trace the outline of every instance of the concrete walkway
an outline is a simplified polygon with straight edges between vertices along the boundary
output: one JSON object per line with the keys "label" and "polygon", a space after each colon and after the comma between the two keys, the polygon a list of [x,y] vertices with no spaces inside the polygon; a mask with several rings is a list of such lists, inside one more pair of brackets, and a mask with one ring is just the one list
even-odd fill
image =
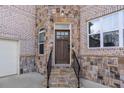
{"label": "concrete walkway", "polygon": [[1,78],[0,79],[0,88],[42,88],[43,87],[41,83],[44,78],[41,74],[34,72],[30,73],[29,73],[18,75],[9,76]]}

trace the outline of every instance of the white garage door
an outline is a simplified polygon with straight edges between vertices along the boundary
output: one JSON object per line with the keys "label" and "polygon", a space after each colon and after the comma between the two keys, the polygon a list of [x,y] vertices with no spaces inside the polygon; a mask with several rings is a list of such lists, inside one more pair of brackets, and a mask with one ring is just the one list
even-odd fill
{"label": "white garage door", "polygon": [[0,77],[10,75],[17,74],[18,68],[18,42],[17,41],[5,40],[0,39]]}

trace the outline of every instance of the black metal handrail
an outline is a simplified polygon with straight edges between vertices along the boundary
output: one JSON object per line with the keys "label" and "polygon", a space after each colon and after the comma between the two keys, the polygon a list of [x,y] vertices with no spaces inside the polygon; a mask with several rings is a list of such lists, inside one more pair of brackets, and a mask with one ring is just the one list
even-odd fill
{"label": "black metal handrail", "polygon": [[80,88],[80,65],[78,59],[74,50],[72,50],[72,55],[73,59],[72,66],[76,75],[78,82],[78,88]]}
{"label": "black metal handrail", "polygon": [[49,88],[49,81],[51,73],[52,65],[52,49],[50,52],[48,61],[47,66],[47,88]]}

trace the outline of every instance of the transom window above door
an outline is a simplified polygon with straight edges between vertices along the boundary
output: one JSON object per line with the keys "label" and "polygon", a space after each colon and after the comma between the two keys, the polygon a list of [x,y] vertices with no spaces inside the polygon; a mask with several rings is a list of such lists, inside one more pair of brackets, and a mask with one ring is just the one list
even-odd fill
{"label": "transom window above door", "polygon": [[70,28],[70,24],[55,24],[55,29],[56,29],[69,30]]}

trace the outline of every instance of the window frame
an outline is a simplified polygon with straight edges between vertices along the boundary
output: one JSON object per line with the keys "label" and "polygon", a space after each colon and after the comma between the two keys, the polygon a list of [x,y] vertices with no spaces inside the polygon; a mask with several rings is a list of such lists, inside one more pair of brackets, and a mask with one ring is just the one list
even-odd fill
{"label": "window frame", "polygon": [[[87,24],[87,36],[88,44],[88,48],[92,48],[92,49],[96,48],[100,48],[101,46],[101,42],[100,43],[100,47],[90,47],[90,45],[89,42],[90,44],[89,40],[89,36],[92,35],[96,35],[94,34],[90,34],[89,31],[90,30],[89,27],[89,22],[97,20],[102,21],[98,19],[93,19],[95,20],[88,21]],[[100,34],[100,38],[101,36],[101,31],[100,33],[96,33],[96,34]],[[101,23],[100,21],[100,25],[101,27]],[[100,40],[101,41],[101,37]]]}
{"label": "window frame", "polygon": [[118,46],[104,46],[104,35],[105,33],[109,33],[118,32],[118,44],[119,42],[119,30],[115,30],[113,31],[109,31],[101,33],[103,34],[103,47],[106,47],[104,48],[109,47],[107,48],[112,47],[119,47],[119,43]]}
{"label": "window frame", "polygon": [[[41,44],[45,45],[45,35],[44,38],[44,42],[40,43],[39,41],[39,37],[41,33],[45,33],[45,29],[40,29],[40,31],[38,33],[38,53],[39,55],[44,55],[46,53],[44,52],[42,53],[44,54],[40,54],[40,46]],[[43,52],[45,50],[45,46],[43,50]]]}
{"label": "window frame", "polygon": [[[115,12],[101,17],[97,18],[87,21],[87,48],[90,49],[95,49],[106,48],[104,49],[109,48],[123,48],[124,46],[124,33],[123,35],[124,31],[124,10],[120,10],[122,11]],[[104,39],[103,34],[104,33],[109,32],[113,32],[111,31],[103,31],[102,25],[102,21],[105,16],[109,16],[114,14],[117,13],[118,13],[118,19],[119,23],[118,21],[119,25],[118,23],[119,26],[117,30],[119,31],[119,46],[106,46],[108,47],[104,46],[104,42],[103,37]],[[100,20],[100,27],[101,31],[100,32],[100,47],[90,47],[89,40],[89,36],[93,34],[90,34],[89,31],[89,22],[91,22],[95,20]]]}

